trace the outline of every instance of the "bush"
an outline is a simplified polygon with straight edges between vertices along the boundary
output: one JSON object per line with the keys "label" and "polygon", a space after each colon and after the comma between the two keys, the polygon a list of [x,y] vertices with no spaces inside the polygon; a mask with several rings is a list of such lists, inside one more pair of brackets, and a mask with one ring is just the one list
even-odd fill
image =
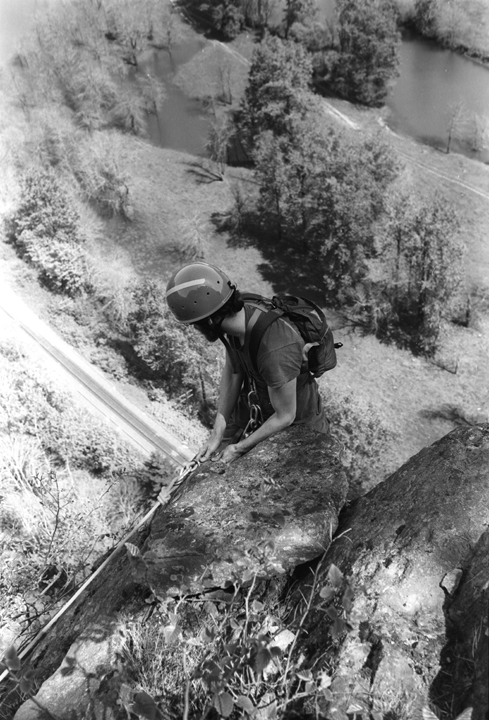
{"label": "bush", "polygon": [[356,286],[350,295],[355,301],[353,311],[369,331],[373,332],[381,339],[391,341],[416,353],[431,356],[436,352],[443,323],[450,321],[462,305],[466,305],[466,293],[463,280],[464,270],[463,260],[464,248],[458,233],[459,223],[453,208],[440,196],[419,200],[413,194],[405,193],[392,197],[383,232],[378,235],[380,261],[374,278]]}
{"label": "bush", "polygon": [[350,487],[350,496],[363,494],[385,477],[389,471],[386,465],[385,455],[386,451],[392,443],[394,435],[393,431],[387,426],[378,410],[372,403],[356,396],[353,392],[338,395],[328,391],[324,395],[324,403],[327,415],[332,425],[331,429],[334,436],[338,438],[343,444],[341,463],[347,475]]}
{"label": "bush", "polygon": [[163,289],[152,280],[144,280],[132,288],[133,308],[127,319],[133,345],[136,352],[153,371],[171,397],[181,396],[195,404],[206,421],[216,408],[219,371],[218,352],[193,329],[176,322],[167,306]]}
{"label": "bush", "polygon": [[56,238],[61,241],[81,244],[84,239],[79,227],[79,218],[75,210],[71,207],[66,194],[62,189],[52,171],[34,169],[23,177],[21,185],[21,203],[9,221],[9,232],[10,240],[22,250],[24,246],[22,236],[23,231],[30,231],[39,237]]}
{"label": "bush", "polygon": [[23,178],[21,194],[22,199],[19,206],[8,222],[9,238],[17,248],[20,254],[38,270],[40,280],[51,290],[73,296],[77,295],[84,289],[90,289],[89,268],[86,256],[82,246],[84,237],[80,229],[79,217],[70,204],[68,198],[52,172],[41,170],[36,170]]}
{"label": "bush", "polygon": [[0,390],[0,428],[12,435],[20,434],[37,438],[43,450],[59,464],[76,469],[83,469],[98,474],[106,474],[117,466],[132,464],[131,457],[128,449],[114,432],[110,431],[104,423],[73,407],[68,395],[55,388],[51,382],[43,379],[37,369],[30,367],[27,361],[21,356],[16,360],[9,360],[4,348],[0,349],[5,358],[1,363],[5,380]]}

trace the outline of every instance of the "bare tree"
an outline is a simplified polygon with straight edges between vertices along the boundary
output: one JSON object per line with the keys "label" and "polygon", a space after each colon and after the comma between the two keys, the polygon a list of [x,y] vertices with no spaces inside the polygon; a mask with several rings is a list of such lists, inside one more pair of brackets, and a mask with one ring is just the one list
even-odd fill
{"label": "bare tree", "polygon": [[446,153],[449,154],[453,139],[462,135],[463,129],[467,127],[468,119],[467,109],[463,102],[459,100],[459,101],[449,104],[446,116],[447,142]]}

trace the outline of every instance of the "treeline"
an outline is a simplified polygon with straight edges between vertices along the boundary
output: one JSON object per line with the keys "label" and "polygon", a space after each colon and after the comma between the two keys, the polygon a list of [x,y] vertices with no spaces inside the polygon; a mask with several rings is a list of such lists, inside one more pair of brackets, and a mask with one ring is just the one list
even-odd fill
{"label": "treeline", "polygon": [[391,147],[377,137],[356,138],[329,126],[321,110],[320,103],[308,90],[312,81],[312,59],[302,45],[268,35],[256,48],[250,70],[249,83],[238,114],[238,125],[253,161],[258,193],[245,195],[238,193],[234,210],[224,224],[238,237],[251,238],[268,260],[267,277],[277,284],[286,272],[290,282],[313,291],[321,288],[323,302],[344,312],[354,324],[386,341],[392,341],[417,353],[431,355],[436,351],[443,323],[449,319],[463,320],[466,300],[463,279],[463,248],[458,233],[458,223],[452,208],[438,195],[422,198],[401,179],[400,167]]}
{"label": "treeline", "polygon": [[314,81],[328,91],[356,102],[376,106],[382,104],[397,73],[400,36],[397,25],[399,16],[394,0],[365,0],[360,3],[355,0],[337,0],[333,18],[326,20],[320,17],[317,3],[313,0],[286,0],[280,14],[277,5],[270,0],[214,0],[204,3],[199,0],[187,0],[185,6],[193,16],[204,13],[226,40],[233,39],[246,28],[267,32],[287,40],[293,40],[307,50],[311,57]]}
{"label": "treeline", "polygon": [[453,0],[449,2],[442,0],[413,0],[409,2],[400,2],[403,23],[411,26],[424,37],[431,38],[446,47],[464,52],[487,61],[489,60],[489,10],[485,0]]}

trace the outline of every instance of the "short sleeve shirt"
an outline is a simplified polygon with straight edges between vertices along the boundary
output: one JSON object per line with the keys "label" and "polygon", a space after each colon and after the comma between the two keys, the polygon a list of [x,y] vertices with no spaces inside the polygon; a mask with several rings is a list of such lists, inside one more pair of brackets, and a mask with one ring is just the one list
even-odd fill
{"label": "short sleeve shirt", "polygon": [[245,304],[245,314],[246,330],[244,345],[240,346],[238,339],[234,337],[228,337],[231,361],[236,371],[244,366],[249,374],[254,378],[264,419],[273,414],[274,410],[269,397],[268,388],[279,388],[297,377],[297,409],[294,424],[310,422],[319,412],[320,402],[317,383],[302,362],[304,342],[299,332],[287,320],[280,318],[272,323],[265,331],[261,339],[257,355],[257,367],[258,373],[254,370],[249,353],[249,344],[250,334],[248,328],[251,318],[256,311],[255,307]]}

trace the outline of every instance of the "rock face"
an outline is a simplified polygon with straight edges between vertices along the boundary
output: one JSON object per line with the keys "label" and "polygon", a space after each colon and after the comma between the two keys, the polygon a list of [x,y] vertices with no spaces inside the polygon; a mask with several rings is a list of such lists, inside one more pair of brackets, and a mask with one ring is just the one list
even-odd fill
{"label": "rock face", "polygon": [[[410,717],[418,717],[421,707],[430,703],[451,716],[450,702],[454,699],[437,692],[440,682],[433,683],[442,663],[445,674],[450,663],[443,656],[445,645],[472,653],[471,669],[464,666],[466,686],[464,700],[458,699],[459,711],[473,701],[473,720],[485,720],[487,708],[487,657],[487,595],[489,584],[486,531],[489,525],[489,425],[457,429],[411,459],[388,479],[352,505],[342,517],[337,538],[326,555],[323,567],[327,570],[332,562],[348,577],[353,593],[352,607],[347,614],[352,629],[332,644],[326,610],[327,602],[317,599],[323,610],[312,617],[310,630],[315,629],[306,647],[312,664],[328,646],[335,645],[336,667],[328,711],[331,717],[343,717],[349,706],[356,704],[368,712],[388,713],[404,706]],[[449,684],[457,681],[451,670]]]}
{"label": "rock face", "polygon": [[[38,647],[29,665],[38,667],[45,680],[35,699],[55,715],[68,719],[76,710],[79,718],[90,704],[94,718],[115,718],[122,711],[116,702],[120,680],[110,667],[118,648],[118,617],[130,606],[136,610],[135,594],[142,585],[162,597],[183,587],[195,592],[221,585],[234,574],[240,576],[248,570],[276,575],[318,555],[327,548],[338,523],[338,516],[347,496],[347,481],[339,462],[340,446],[331,438],[302,427],[292,427],[260,445],[243,458],[224,468],[212,463],[205,464],[186,483],[170,506],[156,514],[140,557],[132,563],[136,573],[131,574],[130,559],[121,555],[87,594],[81,605],[58,621],[54,631]],[[43,716],[38,706],[28,700],[16,713],[15,720],[32,720]]]}
{"label": "rock face", "polygon": [[[338,461],[340,447],[332,438],[297,425],[261,444],[237,462],[227,466],[224,474],[218,474],[219,465],[208,463],[189,480],[183,495],[155,518],[146,546],[144,560],[148,567],[147,582],[157,595],[163,595],[173,588],[178,593],[182,584],[192,592],[202,590],[202,576],[205,571],[206,586],[220,586],[239,572],[268,570],[268,574],[286,571],[324,552],[337,526],[339,513],[345,501],[348,488],[346,479]],[[262,560],[259,548],[267,543],[267,560]]]}
{"label": "rock face", "polygon": [[469,706],[474,707],[473,720],[486,720],[489,714],[489,529],[482,536],[477,545],[473,557],[456,590],[447,600],[446,612],[448,641],[442,652],[440,671],[433,685],[433,697],[445,697],[455,716]]}

